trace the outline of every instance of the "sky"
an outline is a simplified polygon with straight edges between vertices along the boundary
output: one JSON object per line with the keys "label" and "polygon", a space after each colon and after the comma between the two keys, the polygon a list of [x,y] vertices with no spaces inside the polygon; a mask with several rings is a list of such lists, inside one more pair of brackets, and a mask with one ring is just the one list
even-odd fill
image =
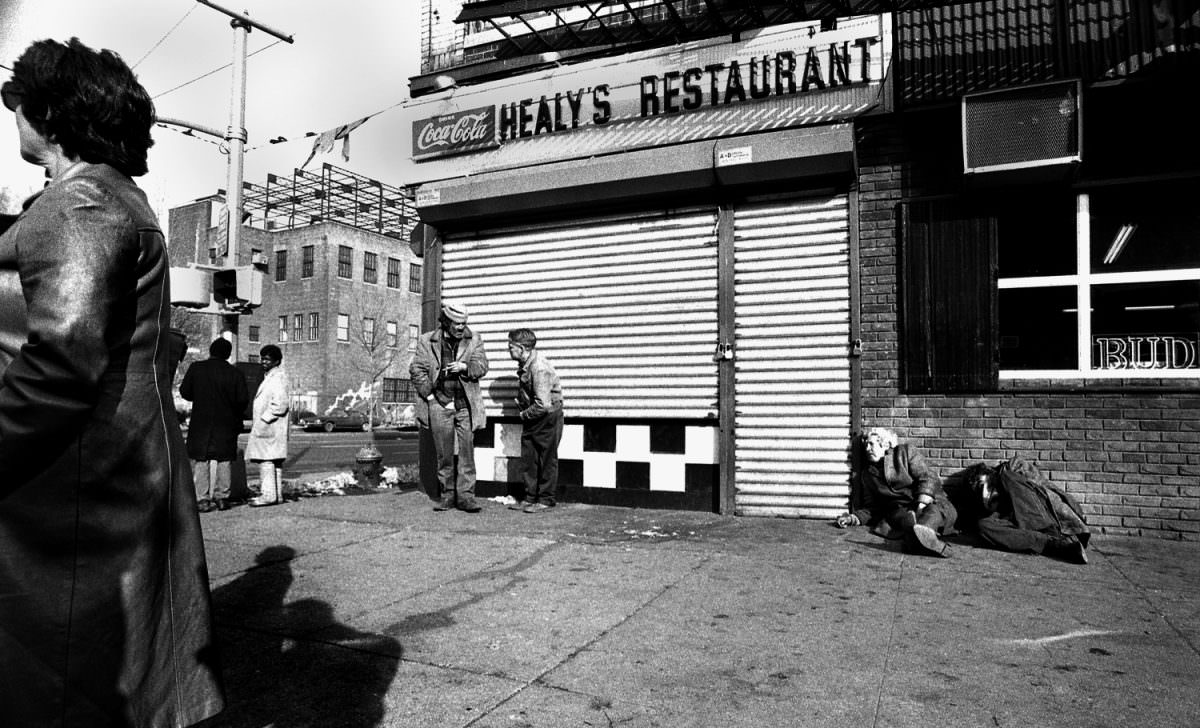
{"label": "sky", "polygon": [[[420,0],[213,0],[295,40],[290,45],[256,29],[249,34],[247,71],[245,180],[263,185],[269,172],[288,176],[307,159],[315,140],[303,136],[308,132],[319,133],[367,116],[373,117],[350,135],[350,162],[342,160],[340,140],[332,153],[317,156],[307,167],[314,170],[323,160],[393,185],[405,185],[410,153],[405,104],[408,94],[408,78],[420,70]],[[225,133],[230,125],[232,69],[234,33],[228,16],[193,0],[0,0],[0,63],[8,67],[32,41],[48,38],[64,41],[75,35],[88,46],[116,51],[133,69],[154,100],[158,116],[183,120]],[[165,223],[166,210],[226,188],[229,156],[222,153],[220,140],[155,126],[149,174],[136,179]],[[15,123],[6,110],[0,118],[0,184],[18,200],[43,186],[43,170],[21,160]],[[268,140],[281,136],[290,141],[269,145]],[[11,72],[0,68],[0,78],[7,79]]]}

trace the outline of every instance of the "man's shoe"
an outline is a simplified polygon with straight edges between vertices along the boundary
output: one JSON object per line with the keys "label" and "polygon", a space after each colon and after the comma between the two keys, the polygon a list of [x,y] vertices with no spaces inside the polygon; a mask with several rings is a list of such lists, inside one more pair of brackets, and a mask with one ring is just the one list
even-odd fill
{"label": "man's shoe", "polygon": [[443,498],[433,506],[433,511],[445,511],[453,509],[455,505],[453,498]]}
{"label": "man's shoe", "polygon": [[518,502],[512,504],[507,506],[508,510],[521,511],[525,509],[530,504],[528,503],[518,501]]}
{"label": "man's shoe", "polygon": [[274,500],[264,496],[260,496],[249,500],[249,506],[254,507],[274,506],[282,502],[281,500]]}
{"label": "man's shoe", "polygon": [[529,503],[524,506],[522,510],[526,513],[540,513],[548,510],[551,506],[544,503]]}
{"label": "man's shoe", "polygon": [[949,557],[948,545],[938,537],[937,533],[931,528],[924,525],[918,524],[912,527],[912,532],[915,542],[929,555],[945,558]]}
{"label": "man's shoe", "polygon": [[218,507],[210,500],[203,500],[198,503],[197,508],[200,513],[206,513],[211,512]]}
{"label": "man's shoe", "polygon": [[216,502],[216,509],[219,511],[224,511],[228,510],[232,507],[227,499],[218,499]]}
{"label": "man's shoe", "polygon": [[482,510],[482,507],[476,499],[472,497],[468,497],[459,501],[457,507],[464,512],[472,513],[476,513]]}
{"label": "man's shoe", "polygon": [[1088,563],[1085,546],[1077,538],[1068,536],[1052,540],[1048,543],[1044,553],[1049,556],[1071,563],[1083,565]]}

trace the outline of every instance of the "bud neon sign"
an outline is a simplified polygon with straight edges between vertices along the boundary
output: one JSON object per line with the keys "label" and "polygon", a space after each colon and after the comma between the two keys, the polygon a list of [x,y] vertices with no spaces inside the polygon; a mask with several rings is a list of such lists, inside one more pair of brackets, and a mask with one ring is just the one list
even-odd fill
{"label": "bud neon sign", "polygon": [[413,122],[413,158],[418,159],[477,151],[499,146],[496,133],[496,120],[494,106],[476,108],[421,120]]}
{"label": "bud neon sign", "polygon": [[1093,337],[1094,368],[1108,370],[1151,370],[1155,369],[1168,370],[1195,369],[1200,368],[1200,334],[1183,334],[1179,335],[1147,335],[1101,336]]}

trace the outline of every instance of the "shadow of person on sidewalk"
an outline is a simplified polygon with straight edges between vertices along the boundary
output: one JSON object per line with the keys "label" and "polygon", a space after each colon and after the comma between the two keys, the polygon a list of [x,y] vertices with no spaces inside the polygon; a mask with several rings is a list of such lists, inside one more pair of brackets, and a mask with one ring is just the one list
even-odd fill
{"label": "shadow of person on sidewalk", "polygon": [[256,558],[256,565],[233,581],[212,591],[227,705],[225,712],[198,726],[202,728],[259,728],[268,724],[278,728],[375,728],[384,724],[387,691],[396,674],[402,650],[399,642],[391,637],[361,631],[336,621],[331,604],[317,599],[302,599],[287,604],[285,599],[294,579],[291,564],[296,552],[289,546],[275,546],[264,549]]}

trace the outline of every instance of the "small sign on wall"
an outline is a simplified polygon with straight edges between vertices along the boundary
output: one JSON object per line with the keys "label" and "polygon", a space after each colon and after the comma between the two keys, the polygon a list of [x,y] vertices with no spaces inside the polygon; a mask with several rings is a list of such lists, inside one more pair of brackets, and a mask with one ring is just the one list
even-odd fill
{"label": "small sign on wall", "polygon": [[723,167],[744,164],[749,164],[753,162],[753,148],[749,146],[718,149],[717,152],[716,167]]}

